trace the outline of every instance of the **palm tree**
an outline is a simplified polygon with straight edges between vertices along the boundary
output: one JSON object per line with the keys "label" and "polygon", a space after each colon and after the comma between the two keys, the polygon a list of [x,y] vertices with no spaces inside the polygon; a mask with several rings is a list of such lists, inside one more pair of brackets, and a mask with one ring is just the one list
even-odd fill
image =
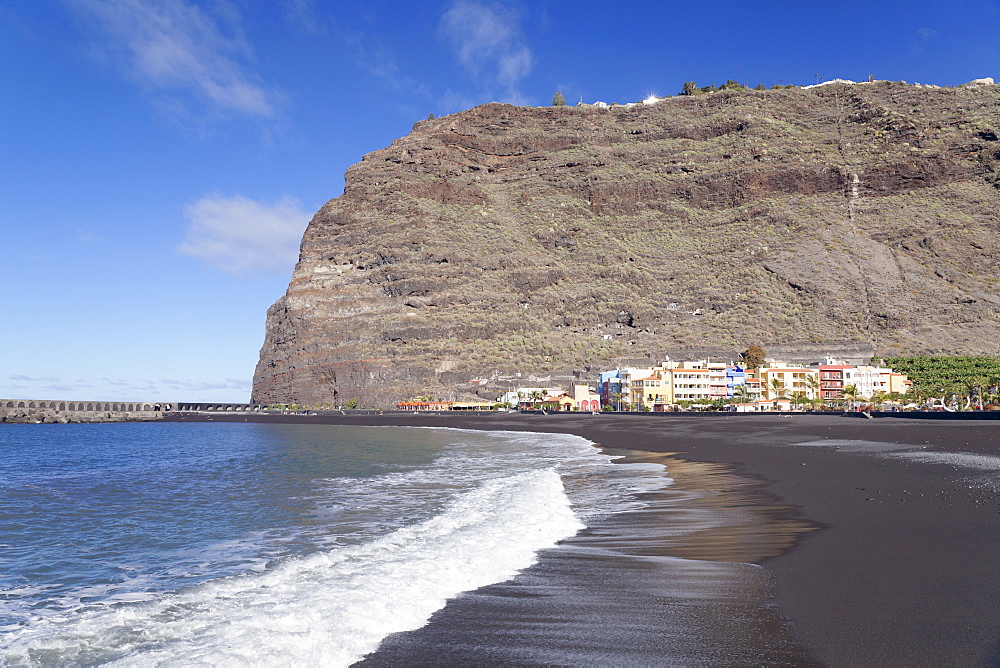
{"label": "palm tree", "polygon": [[914,384],[903,394],[900,401],[904,404],[916,404],[917,408],[919,409],[924,406],[927,396],[925,389]]}
{"label": "palm tree", "polygon": [[812,392],[812,404],[814,407],[821,402],[821,392],[820,394],[821,385],[817,376],[810,375],[806,380],[807,387]]}
{"label": "palm tree", "polygon": [[967,379],[964,384],[964,388],[966,397],[966,404],[963,410],[968,410],[973,403],[977,402],[980,407],[983,403],[983,390],[989,382],[984,377],[978,376],[974,376]]}
{"label": "palm tree", "polygon": [[940,397],[938,400],[942,408],[951,411],[956,409],[949,407],[950,400],[952,400],[957,393],[957,388],[953,383],[945,381],[943,382],[939,382],[934,388],[932,400]]}
{"label": "palm tree", "polygon": [[991,377],[987,384],[987,389],[990,402],[995,403],[1000,393],[1000,377]]}
{"label": "palm tree", "polygon": [[750,392],[746,384],[740,384],[735,387],[733,397],[737,403],[749,403],[751,396]]}
{"label": "palm tree", "polygon": [[848,408],[849,410],[853,408],[854,401],[858,399],[858,391],[856,385],[845,385],[842,391],[842,396],[849,404]]}
{"label": "palm tree", "polygon": [[882,405],[888,400],[889,395],[885,392],[880,390],[880,391],[875,392],[871,399],[873,405],[873,409],[879,409],[880,411]]}
{"label": "palm tree", "polygon": [[539,402],[543,399],[544,395],[541,390],[534,390],[530,393],[530,397],[532,401],[532,408],[535,408],[535,404]]}
{"label": "palm tree", "polygon": [[770,389],[776,393],[776,398],[780,399],[784,398],[785,388],[785,384],[780,377],[775,376],[771,379],[769,383]]}
{"label": "palm tree", "polygon": [[791,401],[793,406],[798,407],[805,404],[809,402],[809,400],[806,396],[805,392],[801,391],[794,391],[791,396]]}

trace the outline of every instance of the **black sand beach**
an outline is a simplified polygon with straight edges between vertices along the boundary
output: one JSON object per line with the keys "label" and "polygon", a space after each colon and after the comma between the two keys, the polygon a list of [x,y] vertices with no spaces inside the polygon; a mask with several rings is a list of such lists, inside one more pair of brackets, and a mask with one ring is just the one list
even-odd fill
{"label": "black sand beach", "polygon": [[[634,513],[581,533],[557,559],[549,556],[510,583],[489,587],[453,600],[421,630],[388,638],[367,661],[370,665],[521,663],[684,665],[813,664],[836,666],[1000,665],[1000,422],[857,418],[813,415],[443,415],[389,414],[381,415],[213,415],[214,420],[448,427],[578,434],[620,455],[663,460],[676,483],[661,499],[651,499],[650,513]],[[578,626],[598,606],[601,620],[615,620],[604,628]],[[590,594],[603,588],[621,588],[621,597],[597,601]],[[538,622],[556,606],[564,616],[562,626]],[[205,414],[170,417],[174,420],[206,420]],[[676,624],[671,634],[662,633],[664,617]],[[544,579],[547,591],[532,586]]]}

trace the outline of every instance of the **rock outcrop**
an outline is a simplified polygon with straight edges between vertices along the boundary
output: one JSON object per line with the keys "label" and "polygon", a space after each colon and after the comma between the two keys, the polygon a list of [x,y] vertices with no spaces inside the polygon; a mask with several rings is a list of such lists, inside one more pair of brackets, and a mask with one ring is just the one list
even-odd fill
{"label": "rock outcrop", "polygon": [[727,356],[755,342],[769,350],[864,350],[886,355],[909,353],[1000,353],[997,286],[1000,266],[1000,85],[935,88],[879,83],[761,91],[726,91],[632,106],[524,108],[494,103],[415,125],[411,133],[348,169],[343,196],[326,203],[309,224],[288,292],[268,310],[266,338],[254,379],[253,401],[377,405],[415,396],[494,396],[512,382],[642,358],[710,352]]}

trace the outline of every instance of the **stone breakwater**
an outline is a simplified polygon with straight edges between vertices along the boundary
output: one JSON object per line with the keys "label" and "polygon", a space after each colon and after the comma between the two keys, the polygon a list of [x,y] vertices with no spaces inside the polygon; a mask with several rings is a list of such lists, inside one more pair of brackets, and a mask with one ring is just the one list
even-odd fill
{"label": "stone breakwater", "polygon": [[0,423],[83,423],[102,422],[147,421],[161,419],[169,406],[159,403],[135,402],[52,401],[2,399],[0,403]]}

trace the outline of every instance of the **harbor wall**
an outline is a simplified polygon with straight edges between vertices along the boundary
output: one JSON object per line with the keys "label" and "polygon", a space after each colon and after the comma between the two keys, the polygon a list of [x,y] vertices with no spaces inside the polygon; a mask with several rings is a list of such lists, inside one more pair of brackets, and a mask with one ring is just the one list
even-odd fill
{"label": "harbor wall", "polygon": [[0,423],[52,423],[141,421],[158,420],[170,409],[170,405],[153,402],[62,401],[19,399],[0,399]]}

